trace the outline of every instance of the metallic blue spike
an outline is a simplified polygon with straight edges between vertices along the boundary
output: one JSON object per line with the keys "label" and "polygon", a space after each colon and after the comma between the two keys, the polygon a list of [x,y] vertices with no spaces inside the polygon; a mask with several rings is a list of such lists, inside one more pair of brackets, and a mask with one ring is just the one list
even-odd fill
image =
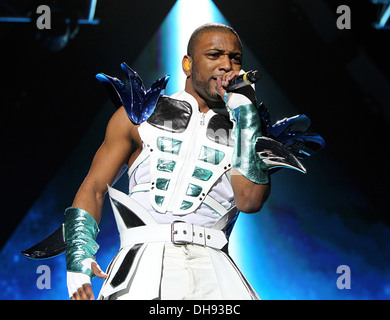
{"label": "metallic blue spike", "polygon": [[[291,151],[299,160],[310,156],[324,148],[325,142],[321,136],[315,133],[308,131],[312,121],[305,115],[297,115],[292,117],[283,119],[278,121],[275,124],[266,126],[266,136],[270,137],[281,143]],[[267,117],[267,115],[264,110],[262,111],[263,117]]]}
{"label": "metallic blue spike", "polygon": [[131,100],[127,102],[127,106],[125,106],[126,112],[130,107],[131,111],[130,112],[133,118],[135,118],[137,123],[139,123],[140,112],[142,114],[143,103],[146,93],[142,80],[136,72],[132,70],[129,66],[122,62],[121,67],[124,72],[126,80],[126,87],[130,89],[131,95]]}
{"label": "metallic blue spike", "polygon": [[271,126],[270,119],[270,115],[268,110],[264,104],[262,101],[258,107],[258,113],[260,118],[262,134],[266,136],[269,136],[268,132],[268,128],[272,127]]}
{"label": "metallic blue spike", "polygon": [[319,135],[315,133],[311,132],[305,132],[301,133],[292,133],[284,135],[277,140],[280,142],[293,152],[295,156],[299,159],[307,158],[315,153],[319,152],[321,150],[325,147],[325,140]]}
{"label": "metallic blue spike", "polygon": [[151,86],[146,93],[146,96],[144,102],[141,121],[145,121],[153,112],[159,98],[164,92],[165,87],[169,80],[170,76],[168,75],[155,81]]}
{"label": "metallic blue spike", "polygon": [[110,84],[114,89],[116,94],[116,98],[112,96],[112,89],[108,89],[109,93],[111,92],[111,98],[115,104],[118,97],[125,109],[130,120],[135,124],[139,124],[147,120],[148,118],[153,112],[159,98],[162,95],[170,76],[168,75],[155,81],[150,88],[146,91],[141,78],[139,77],[138,73],[133,70],[126,64],[122,62],[121,67],[125,75],[125,83],[123,83],[119,80],[117,78],[111,77],[101,73],[96,76],[99,81]]}
{"label": "metallic blue spike", "polygon": [[100,82],[104,84],[106,89],[107,89],[109,96],[113,102],[116,108],[118,108],[123,105],[123,103],[121,97],[126,94],[126,92],[125,85],[118,79],[107,75],[102,73],[96,75],[96,77]]}
{"label": "metallic blue spike", "polygon": [[291,132],[304,132],[309,128],[311,124],[311,120],[305,115],[297,115],[292,117],[283,119],[276,122],[275,124],[268,128],[267,132],[274,137],[281,137]]}

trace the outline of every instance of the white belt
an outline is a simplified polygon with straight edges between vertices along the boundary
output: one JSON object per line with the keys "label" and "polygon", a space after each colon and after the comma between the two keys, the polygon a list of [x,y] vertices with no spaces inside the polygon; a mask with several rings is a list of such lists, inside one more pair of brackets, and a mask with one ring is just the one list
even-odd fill
{"label": "white belt", "polygon": [[203,227],[180,221],[176,221],[171,224],[167,224],[149,225],[131,228],[122,231],[120,235],[121,243],[121,248],[139,243],[164,242],[169,242],[177,245],[194,244],[211,247],[217,249],[221,249],[226,245],[228,241],[223,231],[220,230]]}

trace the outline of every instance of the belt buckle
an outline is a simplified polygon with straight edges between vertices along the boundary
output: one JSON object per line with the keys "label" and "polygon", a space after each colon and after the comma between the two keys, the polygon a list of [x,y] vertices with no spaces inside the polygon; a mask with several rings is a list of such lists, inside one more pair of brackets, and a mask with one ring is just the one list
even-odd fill
{"label": "belt buckle", "polygon": [[193,227],[191,223],[191,230],[183,230],[183,235],[180,235],[180,237],[184,238],[188,238],[179,240],[175,239],[175,236],[178,235],[178,230],[175,230],[175,225],[179,223],[183,223],[187,225],[190,224],[183,221],[177,220],[171,223],[171,240],[172,244],[177,245],[183,245],[187,244],[192,243],[193,239]]}

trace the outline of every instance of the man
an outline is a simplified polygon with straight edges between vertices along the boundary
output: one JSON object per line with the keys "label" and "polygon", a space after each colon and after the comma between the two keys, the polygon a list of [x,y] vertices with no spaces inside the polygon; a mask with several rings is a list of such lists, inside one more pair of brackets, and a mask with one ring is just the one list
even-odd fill
{"label": "man", "polygon": [[[254,143],[261,134],[260,122],[254,103],[254,90],[247,86],[245,94],[226,92],[226,87],[231,79],[240,74],[242,67],[242,45],[236,32],[230,27],[219,24],[207,24],[195,30],[188,44],[188,51],[182,61],[183,70],[186,75],[185,90],[170,97],[161,97],[154,112],[148,120],[139,125],[131,122],[123,105],[118,109],[108,123],[105,139],[94,158],[89,172],[76,195],[72,207],[67,209],[64,226],[67,249],[68,284],[69,294],[72,300],[94,299],[89,278],[95,275],[105,279],[100,295],[100,299],[258,299],[256,294],[226,253],[226,241],[237,212],[254,213],[259,211],[269,195],[270,185],[267,165],[258,157],[254,149]],[[108,188],[121,236],[121,250],[111,263],[106,274],[100,269],[93,256],[98,247],[95,240],[101,215],[103,200]],[[125,198],[119,191],[108,187],[129,166],[130,192]],[[221,127],[234,135],[209,134],[217,132]],[[229,110],[231,122],[225,114]]]}

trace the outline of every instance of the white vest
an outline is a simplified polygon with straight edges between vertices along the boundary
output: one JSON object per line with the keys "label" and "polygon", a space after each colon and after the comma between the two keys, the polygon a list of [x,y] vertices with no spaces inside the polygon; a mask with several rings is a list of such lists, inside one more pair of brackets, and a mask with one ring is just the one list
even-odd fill
{"label": "white vest", "polygon": [[140,155],[129,169],[129,195],[146,208],[159,223],[170,223],[176,220],[182,220],[199,225],[210,226],[234,206],[234,195],[229,179],[233,149],[232,142],[230,138],[232,125],[227,114],[223,115],[210,110],[206,113],[200,113],[197,102],[192,95],[182,91],[170,97],[161,97],[154,112],[148,120],[140,125],[139,133],[143,143],[143,149]]}

